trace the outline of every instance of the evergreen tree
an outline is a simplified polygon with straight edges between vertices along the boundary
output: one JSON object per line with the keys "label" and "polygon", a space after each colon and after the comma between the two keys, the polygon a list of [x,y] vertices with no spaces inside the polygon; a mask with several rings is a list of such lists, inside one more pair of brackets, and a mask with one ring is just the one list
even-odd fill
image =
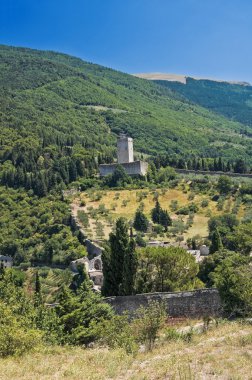
{"label": "evergreen tree", "polygon": [[152,209],[151,214],[152,220],[154,223],[158,223],[159,225],[160,219],[161,207],[159,202],[157,199],[155,205],[154,209]]}
{"label": "evergreen tree", "polygon": [[167,227],[172,225],[172,221],[167,211],[168,210],[165,210],[161,209],[160,214],[160,218],[159,222],[165,229],[166,232],[167,230],[169,228]]}
{"label": "evergreen tree", "polygon": [[125,256],[124,260],[123,273],[122,294],[126,295],[130,295],[134,294],[135,283],[135,279],[137,267],[137,260],[135,252],[135,243],[133,239],[131,239],[129,244],[129,248],[128,251]]}
{"label": "evergreen tree", "polygon": [[213,253],[222,249],[223,247],[222,240],[218,229],[216,228],[217,229],[213,232],[211,242],[210,249],[210,253]]}
{"label": "evergreen tree", "polygon": [[154,209],[153,208],[151,212],[152,220],[155,223],[162,225],[165,229],[165,231],[167,231],[167,227],[171,225],[172,225],[172,221],[167,211],[162,209],[158,200],[157,199]]}
{"label": "evergreen tree", "polygon": [[137,210],[136,212],[134,221],[133,226],[135,229],[135,230],[139,231],[146,232],[148,228],[148,220],[147,218],[141,210]]}
{"label": "evergreen tree", "polygon": [[[128,227],[126,222],[123,218],[119,218],[116,223],[116,232],[110,234],[108,245],[103,254],[103,267],[104,281],[102,291],[105,296],[127,294],[129,290],[132,294],[132,283],[135,271],[135,247],[132,238],[130,241],[128,234]],[[128,280],[130,284],[126,284]],[[131,270],[133,272],[129,274]]]}

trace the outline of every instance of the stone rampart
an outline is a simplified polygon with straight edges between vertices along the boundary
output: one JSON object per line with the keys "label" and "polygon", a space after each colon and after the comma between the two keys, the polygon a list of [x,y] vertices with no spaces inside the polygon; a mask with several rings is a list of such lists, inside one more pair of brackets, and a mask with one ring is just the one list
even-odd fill
{"label": "stone rampart", "polygon": [[[132,176],[137,175],[146,175],[148,167],[148,163],[143,161],[135,161],[127,163],[122,163],[119,165],[123,166],[127,174]],[[113,163],[115,164],[105,164],[99,165],[100,176],[103,177],[105,176],[113,173],[118,165],[118,163]]]}
{"label": "stone rampart", "polygon": [[139,294],[131,296],[119,296],[106,298],[106,302],[112,306],[116,313],[120,315],[127,311],[130,316],[134,316],[134,312],[141,306],[147,307],[150,301],[154,301],[163,302],[166,308],[168,316],[174,317],[201,318],[205,316],[220,316],[222,312],[221,302],[218,290],[216,289],[199,289],[201,290],[167,293],[165,292],[161,293],[153,293]]}

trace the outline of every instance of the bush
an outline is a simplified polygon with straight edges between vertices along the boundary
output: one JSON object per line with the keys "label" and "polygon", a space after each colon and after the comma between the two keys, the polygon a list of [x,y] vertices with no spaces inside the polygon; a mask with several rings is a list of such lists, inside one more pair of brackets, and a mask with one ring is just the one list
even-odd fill
{"label": "bush", "polygon": [[139,234],[138,233],[135,239],[136,244],[141,247],[146,247],[146,242],[143,237]]}
{"label": "bush", "polygon": [[87,214],[88,213],[86,213],[82,210],[78,210],[77,214],[78,218],[84,227],[88,227],[89,225],[89,218]]}
{"label": "bush", "polygon": [[170,210],[174,212],[177,211],[178,207],[178,201],[176,200],[172,200],[170,206]]}
{"label": "bush", "polygon": [[156,234],[160,235],[163,231],[163,229],[162,225],[158,224],[153,226],[153,230]]}
{"label": "bush", "polygon": [[[0,323],[1,327],[0,332],[0,357],[4,357],[14,355],[20,355],[31,350],[36,346],[41,343],[42,339],[40,338],[42,337],[41,333],[31,328],[29,329],[22,326],[22,321],[18,320],[16,316],[13,313],[10,307],[5,304],[1,302],[0,305]],[[21,317],[18,319],[22,319]]]}
{"label": "bush", "polygon": [[166,329],[164,333],[166,342],[167,341],[177,341],[181,340],[185,342],[191,342],[194,332],[192,328],[189,331],[183,332],[178,331],[174,328],[170,328],[170,327]]}
{"label": "bush", "polygon": [[155,301],[151,301],[147,308],[141,307],[136,312],[137,319],[134,320],[133,325],[134,330],[138,341],[145,344],[147,350],[150,351],[152,350],[159,331],[164,324],[166,317],[166,313],[164,305],[162,303]]}
{"label": "bush", "polygon": [[201,207],[203,208],[208,207],[209,203],[207,199],[203,199],[201,203]]}
{"label": "bush", "polygon": [[194,203],[192,203],[187,206],[185,206],[176,211],[176,214],[179,215],[187,215],[191,213],[196,213],[198,210],[198,206]]}
{"label": "bush", "polygon": [[138,349],[138,344],[132,330],[132,326],[129,322],[129,318],[126,314],[122,316],[115,316],[110,320],[104,321],[97,325],[96,330],[100,343],[104,344],[113,349],[118,348],[123,348],[127,354],[135,354]]}

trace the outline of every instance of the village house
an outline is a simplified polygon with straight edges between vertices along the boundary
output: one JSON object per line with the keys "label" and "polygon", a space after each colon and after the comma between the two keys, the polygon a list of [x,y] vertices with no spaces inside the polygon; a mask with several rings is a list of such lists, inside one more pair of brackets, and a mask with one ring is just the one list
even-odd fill
{"label": "village house", "polygon": [[13,264],[13,259],[9,256],[0,255],[0,266],[6,268],[11,268]]}

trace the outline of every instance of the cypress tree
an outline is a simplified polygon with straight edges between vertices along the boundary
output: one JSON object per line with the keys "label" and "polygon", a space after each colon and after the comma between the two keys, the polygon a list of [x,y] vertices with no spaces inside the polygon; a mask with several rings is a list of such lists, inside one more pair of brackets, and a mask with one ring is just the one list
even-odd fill
{"label": "cypress tree", "polygon": [[128,227],[126,222],[123,218],[119,218],[116,223],[116,232],[110,234],[108,245],[103,253],[103,269],[104,281],[102,291],[104,296],[127,294],[132,294],[135,271],[135,246],[133,243],[133,239],[129,239],[128,232]]}
{"label": "cypress tree", "polygon": [[159,223],[160,221],[160,216],[161,208],[160,204],[158,200],[156,200],[155,206],[151,213],[152,219],[153,222],[155,223]]}
{"label": "cypress tree", "polygon": [[213,253],[222,249],[223,247],[222,240],[219,232],[217,228],[216,229],[213,233],[211,241],[210,249],[210,253]]}
{"label": "cypress tree", "polygon": [[135,283],[135,279],[137,267],[137,260],[135,250],[135,243],[133,239],[131,239],[129,244],[128,251],[125,256],[124,260],[123,273],[123,278],[122,287],[120,293],[124,295],[130,295],[134,294]]}
{"label": "cypress tree", "polygon": [[148,228],[148,220],[147,218],[142,211],[138,210],[137,210],[135,215],[134,224],[133,222],[133,227],[138,231],[146,232]]}
{"label": "cypress tree", "polygon": [[168,228],[167,227],[172,225],[172,221],[167,211],[168,210],[162,210],[161,208],[159,222],[165,229],[166,232]]}
{"label": "cypress tree", "polygon": [[160,224],[165,228],[165,231],[167,231],[167,227],[171,225],[172,225],[172,221],[167,211],[162,209],[158,200],[157,200],[154,208],[151,213],[152,217],[152,221],[155,223]]}

